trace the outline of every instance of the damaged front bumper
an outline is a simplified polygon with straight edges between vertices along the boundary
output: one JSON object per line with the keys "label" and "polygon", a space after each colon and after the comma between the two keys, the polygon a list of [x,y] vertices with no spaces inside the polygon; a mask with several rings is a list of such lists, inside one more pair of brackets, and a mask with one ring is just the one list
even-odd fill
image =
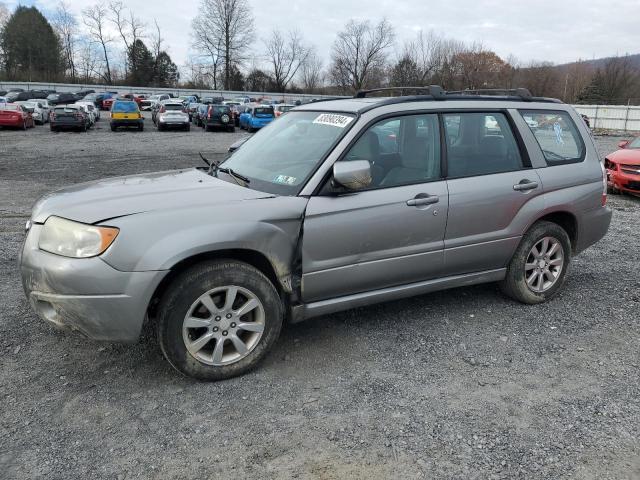
{"label": "damaged front bumper", "polygon": [[121,342],[133,342],[138,339],[149,303],[155,290],[167,272],[163,271],[125,272],[116,270],[98,257],[79,259],[64,257],[42,251],[38,247],[38,239],[42,226],[34,223],[27,234],[20,259],[22,282],[27,297],[32,307],[41,318],[57,327],[79,331],[91,339]]}

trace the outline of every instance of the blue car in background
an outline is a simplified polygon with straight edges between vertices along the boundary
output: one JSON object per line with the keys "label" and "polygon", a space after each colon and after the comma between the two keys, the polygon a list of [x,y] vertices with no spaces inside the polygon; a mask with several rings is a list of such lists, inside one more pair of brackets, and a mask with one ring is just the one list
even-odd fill
{"label": "blue car in background", "polygon": [[259,105],[261,106],[246,107],[239,117],[239,127],[245,129],[250,133],[265,126],[275,119],[275,113],[272,106]]}

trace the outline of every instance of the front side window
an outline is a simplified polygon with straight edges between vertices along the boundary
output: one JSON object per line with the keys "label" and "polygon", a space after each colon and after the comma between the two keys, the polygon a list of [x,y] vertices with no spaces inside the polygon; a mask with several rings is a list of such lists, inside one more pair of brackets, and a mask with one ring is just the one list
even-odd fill
{"label": "front side window", "polygon": [[306,181],[340,138],[349,130],[354,120],[354,115],[303,111],[297,112],[293,111],[259,131],[237,150],[223,163],[224,167],[229,168],[251,179],[251,188],[275,194],[292,195],[297,194]]}
{"label": "front side window", "polygon": [[447,151],[448,177],[452,178],[482,175],[520,170],[523,166],[519,148],[506,116],[502,113],[495,112],[487,113],[471,112],[467,113],[443,114]]}
{"label": "front side window", "polygon": [[520,111],[520,112],[536,139],[548,164],[553,165],[579,162],[584,160],[585,146],[575,124],[567,112],[542,110],[536,111]]}
{"label": "front side window", "polygon": [[441,151],[438,118],[437,114],[427,114],[423,115],[409,115],[385,119],[376,123],[367,130],[348,151],[342,161],[367,160],[371,163],[372,179],[369,189],[392,187],[432,181],[440,178]]}

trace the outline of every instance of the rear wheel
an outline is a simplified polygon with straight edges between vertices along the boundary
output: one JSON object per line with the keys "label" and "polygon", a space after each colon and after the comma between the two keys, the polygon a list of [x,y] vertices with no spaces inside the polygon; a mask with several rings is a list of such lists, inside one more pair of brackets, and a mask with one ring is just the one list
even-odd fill
{"label": "rear wheel", "polygon": [[526,304],[535,304],[544,302],[554,296],[560,289],[564,283],[570,262],[571,252],[571,243],[566,231],[558,225],[551,222],[541,221],[533,225],[530,230],[526,233],[508,265],[506,277],[500,284],[502,291],[512,298]]}
{"label": "rear wheel", "polygon": [[111,125],[110,127],[112,132],[115,132],[117,129],[118,128],[114,125]]}
{"label": "rear wheel", "polygon": [[163,353],[172,366],[183,374],[202,380],[214,381],[241,375],[255,367],[266,355],[278,338],[282,326],[283,312],[282,302],[273,284],[257,269],[247,264],[231,260],[220,260],[207,262],[193,267],[179,275],[172,283],[158,305],[158,338]]}
{"label": "rear wheel", "polygon": [[138,127],[138,131],[142,131],[141,132],[144,130],[144,126],[143,124],[139,124]]}
{"label": "rear wheel", "polygon": [[250,125],[248,126],[247,127],[247,132],[249,133],[253,133],[254,131],[254,130]]}
{"label": "rear wheel", "polygon": [[234,133],[235,132],[235,128],[236,127],[232,126],[227,128],[228,132]]}
{"label": "rear wheel", "polygon": [[186,131],[190,131],[190,124],[187,124],[184,129]]}

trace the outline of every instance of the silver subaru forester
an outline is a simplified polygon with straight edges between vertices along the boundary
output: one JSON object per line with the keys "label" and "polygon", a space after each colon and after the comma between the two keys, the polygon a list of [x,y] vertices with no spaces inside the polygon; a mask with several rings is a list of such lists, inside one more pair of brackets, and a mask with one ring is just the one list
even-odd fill
{"label": "silver subaru forester", "polygon": [[56,325],[73,329],[97,340],[133,342],[139,337],[144,321],[153,321],[164,356],[178,371],[199,379],[216,380],[242,374],[259,363],[276,341],[284,321],[294,322],[359,306],[478,283],[498,282],[506,295],[526,304],[542,303],[558,292],[565,280],[571,258],[604,237],[610,224],[611,211],[606,205],[606,180],[590,131],[572,107],[556,100],[532,97],[527,90],[447,92],[436,86],[401,90],[399,97],[376,91],[360,91],[355,98],[321,101],[299,106],[253,136],[222,163],[185,170],[122,177],[72,186],[44,197],[34,206],[20,261],[25,292],[37,315]]}

